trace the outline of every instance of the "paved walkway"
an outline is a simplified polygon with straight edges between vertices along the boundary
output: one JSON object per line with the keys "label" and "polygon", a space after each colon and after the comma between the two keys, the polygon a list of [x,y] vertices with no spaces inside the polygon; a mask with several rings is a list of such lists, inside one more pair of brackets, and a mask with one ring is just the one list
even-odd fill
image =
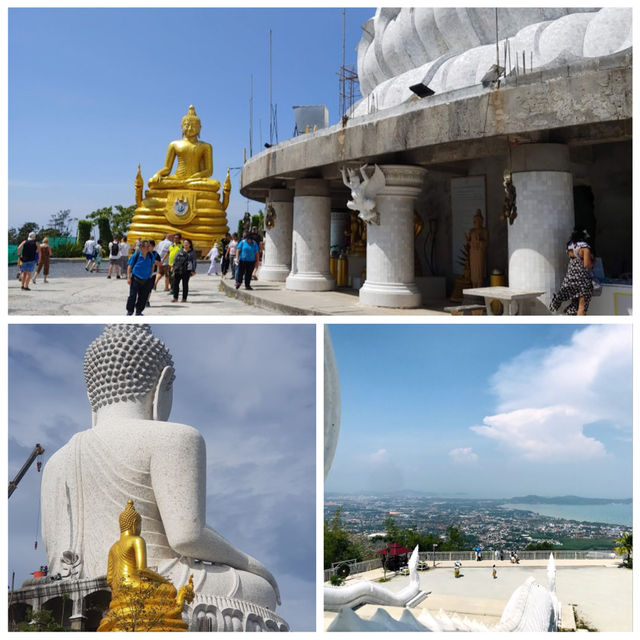
{"label": "paved walkway", "polygon": [[340,315],[369,316],[373,315],[384,316],[410,316],[441,315],[450,316],[442,309],[452,303],[445,300],[435,300],[418,309],[391,309],[362,305],[360,304],[357,291],[350,289],[342,289],[324,292],[291,291],[286,289],[284,283],[253,281],[251,286],[254,291],[247,291],[242,287],[236,291],[233,281],[225,278],[221,283],[221,287],[228,295],[251,304],[276,311],[283,314],[296,315]]}
{"label": "paved walkway", "polygon": [[[299,315],[400,316],[449,315],[442,310],[449,304],[446,300],[434,301],[427,308],[399,310],[360,305],[357,291],[345,289],[327,292],[307,292],[286,290],[283,283],[252,282],[253,290],[235,289],[232,279],[206,275],[209,263],[200,262],[196,276],[190,282],[188,303],[171,303],[169,296],[159,291],[151,295],[151,307],[146,310],[144,316],[166,315],[177,316],[226,315],[259,315],[270,314]],[[59,260],[53,264],[49,283],[45,284],[40,274],[37,285],[30,285],[31,291],[22,291],[15,276],[15,266],[9,269],[8,311],[10,315],[124,315],[128,289],[125,279],[106,279],[106,266],[101,273],[89,274],[85,271],[81,260]]]}
{"label": "paved walkway", "polygon": [[[46,285],[39,276],[37,285],[30,284],[30,291],[22,291],[18,279],[8,280],[8,314],[13,315],[47,315],[86,316],[105,315],[126,316],[125,306],[129,288],[125,279],[106,279],[106,273],[88,274],[79,266],[84,273],[80,276],[68,277],[56,277],[53,273]],[[257,307],[227,296],[219,290],[220,277],[206,275],[206,269],[200,268],[198,273],[190,280],[188,302],[172,303],[172,296],[162,290],[165,283],[160,283],[158,291],[153,292],[150,299],[151,306],[145,310],[144,316],[185,316],[228,315],[238,316],[273,315],[275,311]]]}
{"label": "paved walkway", "polygon": [[[496,562],[498,578],[494,580],[491,575],[492,562],[483,561],[479,567],[474,564],[463,565],[461,579],[454,578],[452,567],[440,565],[420,573],[421,588],[429,595],[412,611],[417,618],[422,607],[434,612],[442,609],[448,613],[458,613],[478,618],[490,623],[497,622],[512,592],[531,575],[542,585],[547,585],[546,561],[531,561],[512,566],[508,561]],[[575,604],[579,615],[593,628],[603,631],[632,631],[632,571],[620,567],[618,560],[556,560],[557,572],[556,577],[558,597],[563,605]],[[383,585],[394,592],[406,587],[409,577],[397,576]],[[382,577],[382,569],[356,575],[352,579],[377,579]],[[324,619],[326,625],[333,616],[327,614]],[[359,611],[359,615],[367,615],[363,606]]]}

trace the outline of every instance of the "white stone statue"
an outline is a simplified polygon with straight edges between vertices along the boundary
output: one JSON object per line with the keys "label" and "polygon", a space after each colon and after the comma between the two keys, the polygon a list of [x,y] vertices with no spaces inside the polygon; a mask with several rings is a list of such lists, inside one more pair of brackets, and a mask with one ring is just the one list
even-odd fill
{"label": "white stone statue", "polygon": [[[187,425],[167,422],[171,410],[174,373],[172,358],[163,343],[154,337],[147,325],[116,324],[106,327],[102,335],[88,347],[84,362],[84,371],[92,413],[92,428],[75,434],[68,443],[55,453],[45,467],[42,482],[42,532],[51,573],[70,574],[69,563],[77,556],[82,563],[74,567],[74,578],[91,579],[106,575],[109,547],[119,538],[118,517],[128,499],[133,499],[142,519],[142,534],[147,544],[148,565],[176,585],[185,584],[192,573],[197,600],[219,597],[247,601],[274,611],[280,600],[275,578],[260,562],[233,546],[205,522],[206,482],[206,454],[204,440],[198,431]],[[252,526],[249,513],[246,526]]]}
{"label": "white stone statue", "polygon": [[[487,7],[454,7],[436,8],[424,6],[396,8],[386,7],[378,9],[374,17],[363,25],[363,34],[358,47],[358,76],[363,99],[355,106],[353,117],[393,107],[416,99],[409,87],[421,83],[429,87],[437,96],[450,91],[480,84],[496,61],[496,9]],[[630,49],[632,45],[632,7],[549,8],[501,7],[497,11],[500,67],[505,67],[505,75],[516,74],[516,64],[522,69],[522,53],[525,53],[526,72],[564,66],[570,61],[594,59]],[[505,39],[509,53],[505,62]]]}
{"label": "white stone statue", "polygon": [[358,216],[366,223],[379,225],[379,212],[376,211],[376,196],[384,187],[386,183],[384,174],[377,164],[374,167],[374,172],[370,178],[366,172],[367,165],[366,164],[359,168],[361,179],[357,174],[355,170],[347,169],[348,175],[348,179],[344,168],[340,169],[344,183],[351,191],[352,200],[347,202],[347,207],[358,212]]}
{"label": "white stone statue", "polygon": [[[434,614],[427,608],[413,609],[420,612],[416,619],[407,608],[398,621],[382,609],[378,609],[369,620],[360,618],[350,605],[340,608],[338,616],[328,626],[327,631],[349,631],[353,632],[378,631],[487,632],[554,632],[558,630],[561,608],[555,592],[539,584],[531,576],[512,593],[506,604],[499,622],[492,625],[457,614],[448,614],[441,610]],[[551,555],[547,569],[548,574],[555,571],[555,564]]]}
{"label": "white stone statue", "polygon": [[366,580],[359,580],[347,585],[338,587],[324,586],[324,609],[330,611],[338,611],[344,607],[353,608],[362,603],[389,606],[397,606],[404,607],[420,593],[420,579],[417,569],[419,557],[419,550],[417,545],[408,562],[410,577],[409,584],[401,590],[394,592],[374,582]]}
{"label": "white stone statue", "polygon": [[324,333],[324,473],[325,481],[331,467],[334,456],[339,434],[341,409],[339,380],[336,362],[328,326],[325,324]]}

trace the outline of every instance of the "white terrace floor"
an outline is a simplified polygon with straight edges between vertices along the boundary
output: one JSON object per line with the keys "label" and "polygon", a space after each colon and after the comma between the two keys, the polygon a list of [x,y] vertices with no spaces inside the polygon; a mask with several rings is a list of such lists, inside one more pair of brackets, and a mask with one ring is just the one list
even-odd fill
{"label": "white terrace floor", "polygon": [[[508,599],[515,589],[531,575],[542,585],[547,585],[546,561],[523,562],[517,566],[511,565],[508,561],[496,562],[498,578],[494,580],[490,574],[493,561],[463,565],[461,578],[454,579],[452,563],[444,563],[420,573],[421,589],[429,595],[411,612],[418,618],[423,607],[435,613],[441,609],[448,613],[456,613],[491,624],[498,621]],[[562,605],[576,604],[579,615],[593,628],[603,631],[632,631],[632,571],[619,567],[619,560],[574,560],[570,561],[556,561],[557,571],[557,593]],[[406,586],[409,577],[397,576],[383,585],[393,591],[397,591]],[[382,577],[382,569],[354,576],[348,580],[366,579],[375,580]],[[378,607],[366,605],[358,609],[360,617],[369,618]],[[337,614],[325,611],[325,628]],[[402,609],[386,608],[393,617],[399,617]]]}

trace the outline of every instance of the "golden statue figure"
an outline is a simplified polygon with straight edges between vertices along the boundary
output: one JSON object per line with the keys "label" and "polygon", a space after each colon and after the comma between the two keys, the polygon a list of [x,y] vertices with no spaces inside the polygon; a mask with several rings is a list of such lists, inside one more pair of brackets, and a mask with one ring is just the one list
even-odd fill
{"label": "golden statue figure", "polygon": [[112,596],[109,611],[101,621],[98,632],[117,631],[188,631],[187,623],[183,621],[181,616],[185,601],[189,603],[194,599],[193,574],[187,583],[177,593],[174,586],[167,580],[147,567],[146,541],[141,537],[141,516],[136,512],[132,500],[128,500],[127,505],[119,519],[121,538],[109,549],[107,576],[107,581],[112,591]]}
{"label": "golden statue figure", "polygon": [[141,168],[139,163],[138,165],[138,169],[136,177],[134,182],[135,190],[135,197],[136,205],[139,206],[142,204],[143,196],[143,192],[144,182],[141,173]]}
{"label": "golden statue figure", "polygon": [[358,212],[352,212],[350,216],[350,231],[349,254],[357,256],[366,256],[366,235],[367,237],[366,223],[358,216]]}
{"label": "golden statue figure", "polygon": [[478,288],[483,286],[486,273],[486,258],[485,256],[488,243],[488,233],[484,223],[484,219],[479,208],[473,216],[473,228],[468,232],[467,240],[469,247],[469,262],[470,278],[472,287]]}
{"label": "golden statue figure", "polygon": [[[129,241],[144,238],[160,241],[168,233],[180,232],[182,236],[192,240],[195,250],[201,252],[208,251],[215,241],[229,231],[225,215],[231,189],[230,175],[228,170],[222,191],[222,201],[219,194],[220,182],[211,177],[213,172],[212,146],[198,139],[202,124],[192,105],[181,122],[183,138],[169,143],[164,166],[149,179],[146,196],[138,206],[128,233]],[[175,173],[170,173],[175,161],[177,166]],[[136,177],[136,190],[138,181]]]}

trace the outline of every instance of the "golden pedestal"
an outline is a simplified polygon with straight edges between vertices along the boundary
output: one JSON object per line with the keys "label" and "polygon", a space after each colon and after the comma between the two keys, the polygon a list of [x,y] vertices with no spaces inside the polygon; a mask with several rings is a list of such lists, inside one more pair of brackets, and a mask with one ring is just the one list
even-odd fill
{"label": "golden pedestal", "polygon": [[128,239],[130,243],[143,238],[153,239],[157,242],[167,234],[179,232],[183,237],[192,240],[195,251],[206,254],[216,242],[229,231],[225,209],[217,191],[201,189],[152,189],[146,192],[146,197],[137,208],[128,232]]}

